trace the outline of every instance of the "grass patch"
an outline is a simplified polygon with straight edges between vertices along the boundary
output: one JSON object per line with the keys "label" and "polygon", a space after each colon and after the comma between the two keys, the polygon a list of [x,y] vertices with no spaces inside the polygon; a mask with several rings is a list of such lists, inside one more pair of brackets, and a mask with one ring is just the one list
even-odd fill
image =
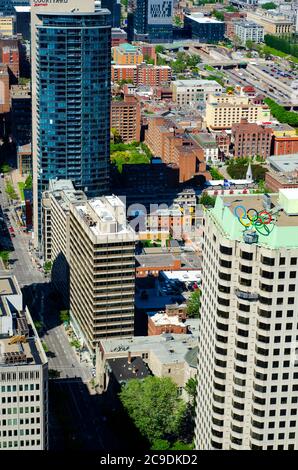
{"label": "grass patch", "polygon": [[291,55],[278,50],[269,46],[264,46],[262,50],[264,54],[265,53],[270,54],[278,57],[285,58],[289,60],[294,62],[294,63],[298,64],[298,58],[295,57]]}
{"label": "grass patch", "polygon": [[133,142],[129,144],[118,143],[120,144],[111,144],[111,162],[115,164],[120,174],[122,171],[123,164],[140,164],[144,163],[149,164],[152,155],[149,149],[145,144],[141,144],[137,142]]}
{"label": "grass patch", "polygon": [[25,183],[23,182],[18,182],[19,192],[20,190],[21,200],[23,201],[25,200],[24,193]]}

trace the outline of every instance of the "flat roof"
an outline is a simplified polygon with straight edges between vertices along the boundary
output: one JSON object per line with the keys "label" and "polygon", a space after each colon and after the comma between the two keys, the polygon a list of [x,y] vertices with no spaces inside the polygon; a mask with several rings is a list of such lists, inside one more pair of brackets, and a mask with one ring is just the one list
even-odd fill
{"label": "flat roof", "polygon": [[182,282],[197,282],[199,283],[201,279],[201,270],[174,270],[170,271],[162,271],[162,276],[166,279],[170,280],[171,281],[178,280]]}
{"label": "flat roof", "polygon": [[152,375],[146,364],[141,357],[135,357],[131,358],[131,362],[129,364],[128,358],[124,358],[113,358],[106,360],[109,366],[116,379],[119,383],[124,382],[128,380],[137,378],[140,379],[144,378],[150,375]]}
{"label": "flat roof", "polygon": [[[207,210],[211,218],[222,232],[224,236],[232,240],[243,241],[244,232],[246,231],[245,227],[240,223],[239,219],[234,212],[237,206],[241,206],[246,210],[253,208],[258,211],[264,210],[263,198],[263,194],[246,195],[242,194],[235,195],[217,196],[214,208]],[[298,222],[298,215],[288,215],[280,204],[280,200],[279,193],[270,194],[271,202],[271,208],[270,212],[273,216],[273,222],[268,227],[270,231],[268,235],[265,230],[258,232],[258,240],[257,244],[271,249],[282,248],[298,248],[298,242],[297,232]],[[286,202],[284,197],[282,203],[288,205],[288,196]],[[298,192],[294,191],[298,201]],[[244,209],[237,209],[242,213]],[[291,201],[295,200],[294,196]]]}
{"label": "flat roof", "polygon": [[209,23],[216,24],[214,23],[220,24],[224,24],[224,22],[222,21],[216,20],[215,18],[211,18],[206,16],[196,16],[193,14],[191,15],[184,15],[188,18],[189,18],[194,21],[200,23]]}
{"label": "flat roof", "polygon": [[275,169],[280,172],[287,173],[292,172],[298,170],[298,153],[294,154],[282,155],[281,156],[277,155],[270,156],[268,159],[270,165]]}
{"label": "flat roof", "polygon": [[113,339],[101,340],[100,342],[109,361],[113,354],[118,355],[127,356],[129,351],[133,354],[145,352],[153,353],[159,360],[163,364],[177,363],[186,362],[185,356],[187,352],[197,347],[198,336],[196,330],[195,334],[168,334],[149,336],[141,336],[128,339]]}
{"label": "flat roof", "polygon": [[160,254],[156,255],[152,254],[147,254],[145,255],[138,255],[136,256],[136,260],[139,265],[138,267],[153,267],[168,266],[173,265],[174,262],[176,258],[171,254]]}
{"label": "flat roof", "polygon": [[181,80],[178,80],[171,82],[177,86],[184,86],[186,87],[191,86],[195,87],[193,86],[211,85],[215,85],[221,88],[222,88],[220,84],[214,80],[200,79],[185,79]]}

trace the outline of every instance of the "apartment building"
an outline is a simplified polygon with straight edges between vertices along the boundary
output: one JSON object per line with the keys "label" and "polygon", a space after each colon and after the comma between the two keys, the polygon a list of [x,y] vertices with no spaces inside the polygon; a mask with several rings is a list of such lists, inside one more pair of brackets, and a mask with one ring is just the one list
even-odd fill
{"label": "apartment building", "polygon": [[239,37],[241,44],[245,46],[247,41],[252,41],[255,43],[259,43],[264,41],[264,27],[252,21],[243,20],[235,22],[234,27],[235,36]]}
{"label": "apartment building", "polygon": [[124,142],[140,141],[141,121],[141,107],[140,103],[135,96],[129,95],[124,95],[123,101],[112,101],[111,106],[111,128],[116,129]]}
{"label": "apartment building", "polygon": [[27,307],[23,306],[22,292],[15,277],[9,275],[0,277],[0,389],[1,393],[0,408],[0,450],[48,450],[48,361]]}
{"label": "apartment building", "polygon": [[105,196],[100,198],[96,198],[77,204],[70,203],[69,238],[70,292],[70,308],[71,322],[79,338],[86,346],[92,355],[95,351],[95,347],[100,339],[112,337],[128,338],[134,335],[134,302],[135,280],[135,260],[134,256],[136,233],[126,221],[125,205],[117,196]]}
{"label": "apartment building", "polygon": [[[198,352],[198,381],[195,439],[196,449],[269,450],[298,449],[297,430],[298,377],[297,366],[298,316],[297,307],[298,278],[297,274],[298,254],[297,230],[298,224],[298,189],[281,189],[278,194],[264,195],[241,195],[241,202],[236,195],[218,196],[214,207],[205,213],[203,244],[201,316]],[[248,211],[265,211],[272,213],[272,223],[254,228],[249,222]]]}
{"label": "apartment building", "polygon": [[143,63],[138,65],[112,65],[112,82],[120,82],[123,80],[131,80],[133,84],[137,86],[142,85],[146,85],[154,87],[157,86],[166,86],[166,87],[170,85],[172,72],[171,67],[167,66],[161,66]]}
{"label": "apartment building", "polygon": [[273,155],[286,155],[298,153],[298,136],[295,129],[287,124],[277,123],[279,124],[272,124],[268,126],[272,129],[273,135]]}
{"label": "apartment building", "polygon": [[222,93],[223,89],[222,86],[213,80],[179,80],[171,82],[171,86],[173,95],[173,101],[177,103],[177,105],[182,106],[193,104],[196,105],[204,105],[206,101],[209,94]]}
{"label": "apartment building", "polygon": [[252,10],[247,10],[247,20],[252,21],[258,24],[264,28],[264,33],[267,34],[277,35],[280,36],[290,34],[294,31],[294,27],[293,22],[283,15],[277,12],[267,11],[263,9],[258,9],[254,11]]}
{"label": "apartment building", "polygon": [[52,283],[63,299],[65,307],[69,309],[69,294],[70,270],[69,261],[70,256],[69,237],[70,204],[81,204],[87,200],[85,193],[80,190],[75,190],[73,183],[69,180],[60,180],[56,179],[49,182],[49,189],[43,193],[42,202],[43,223],[42,232],[44,259],[52,262],[51,279]]}
{"label": "apartment building", "polygon": [[253,123],[248,123],[247,121],[243,121],[240,123],[232,126],[232,135],[234,146],[234,157],[247,157],[260,156],[265,159],[271,155],[271,145],[273,133],[271,129],[267,127]]}
{"label": "apartment building", "polygon": [[238,11],[239,12],[224,12],[225,35],[225,36],[231,39],[233,39],[235,35],[235,22],[239,21],[241,19],[245,19],[246,17],[246,12],[242,12]]}
{"label": "apartment building", "polygon": [[112,48],[112,54],[113,60],[115,64],[122,65],[135,65],[143,63],[143,55],[139,47],[126,43],[124,43]]}
{"label": "apartment building", "polygon": [[[154,155],[160,157],[164,163],[175,165],[179,170],[179,182],[185,182],[197,175],[208,179],[209,174],[206,170],[206,162],[203,148],[188,135],[183,127],[178,128],[177,123],[173,120],[159,116],[148,119],[148,128],[145,134],[145,141]],[[187,121],[185,121],[187,128]]]}
{"label": "apartment building", "polygon": [[15,31],[15,17],[13,16],[0,16],[0,35],[8,37],[12,37],[14,35]]}
{"label": "apartment building", "polygon": [[223,94],[221,95],[209,95],[206,105],[205,119],[207,128],[216,130],[231,129],[234,124],[239,123],[244,119],[251,123],[268,120],[270,116],[269,108],[266,105],[254,104],[248,96]]}
{"label": "apartment building", "polygon": [[197,13],[193,13],[190,15],[185,15],[184,20],[184,27],[187,32],[188,36],[201,42],[212,43],[218,42],[224,39],[224,35],[225,29],[224,22],[216,20],[215,18],[203,15],[203,13],[199,12]]}

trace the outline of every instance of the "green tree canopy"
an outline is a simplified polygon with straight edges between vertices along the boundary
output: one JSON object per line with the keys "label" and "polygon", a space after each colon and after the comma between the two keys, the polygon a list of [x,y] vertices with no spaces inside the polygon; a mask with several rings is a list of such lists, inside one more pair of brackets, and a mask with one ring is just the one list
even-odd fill
{"label": "green tree canopy", "polygon": [[195,289],[191,294],[187,302],[187,313],[190,318],[199,318],[200,314],[200,304],[201,290],[199,289]]}
{"label": "green tree canopy", "polygon": [[32,189],[33,187],[33,179],[31,174],[29,175],[28,176],[25,181],[25,184],[24,189]]}
{"label": "green tree canopy", "polygon": [[70,319],[70,315],[68,310],[61,310],[60,313],[59,318],[60,316],[60,321],[64,322],[69,323]]}
{"label": "green tree canopy", "polygon": [[166,439],[170,436],[178,436],[180,426],[184,416],[186,408],[185,402],[178,398],[178,390],[176,384],[169,378],[147,377],[142,381],[135,379],[130,380],[122,389],[119,395],[124,408],[142,435],[152,444],[159,439]]}
{"label": "green tree canopy", "polygon": [[214,207],[216,201],[216,197],[210,196],[207,192],[203,192],[203,193],[200,198],[199,202],[205,206],[207,207],[209,206]]}
{"label": "green tree canopy", "polygon": [[160,45],[156,45],[155,50],[156,53],[163,53],[165,50],[164,46]]}
{"label": "green tree canopy", "polygon": [[263,4],[262,3],[261,8],[267,10],[276,9],[277,7],[277,5],[273,2],[268,2]]}

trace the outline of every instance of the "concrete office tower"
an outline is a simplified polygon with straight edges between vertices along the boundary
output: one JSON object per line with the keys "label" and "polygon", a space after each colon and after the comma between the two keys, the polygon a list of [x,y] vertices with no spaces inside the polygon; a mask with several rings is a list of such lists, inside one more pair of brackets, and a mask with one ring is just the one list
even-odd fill
{"label": "concrete office tower", "polygon": [[96,0],[68,0],[68,2],[49,2],[33,4],[31,8],[32,76],[33,141],[34,231],[34,242],[36,249],[40,240],[41,194],[47,189],[49,180],[57,177],[61,179],[71,179],[77,189],[82,189],[92,196],[104,194],[108,191],[109,183],[110,108],[110,84],[111,38],[110,11],[99,8]]}
{"label": "concrete office tower", "polygon": [[134,302],[135,280],[135,262],[134,255],[136,235],[134,231],[126,222],[125,206],[117,196],[106,196],[92,199],[79,205],[70,203],[69,241],[70,287],[70,307],[71,321],[77,334],[84,342],[92,355],[95,351],[96,344],[100,339],[116,337],[131,337],[134,333]]}
{"label": "concrete office tower", "polygon": [[[241,195],[241,199],[234,195],[218,197],[214,208],[207,211],[204,223],[201,316],[198,356],[198,381],[195,441],[197,449],[263,449],[298,449],[297,427],[298,423],[297,409],[298,397],[298,364],[296,354],[298,350],[298,275],[297,271],[298,257],[298,189],[283,189],[277,194]],[[249,226],[246,231],[241,222],[241,215],[248,210],[251,216],[257,211],[269,211],[273,216],[274,221],[268,225]],[[249,219],[244,216],[242,222],[249,225]]]}
{"label": "concrete office tower", "polygon": [[15,276],[0,276],[0,390],[1,394],[0,409],[0,450],[48,450],[48,361],[28,309],[23,307],[22,294]]}
{"label": "concrete office tower", "polygon": [[70,204],[81,204],[87,200],[85,193],[80,190],[76,190],[70,180],[50,180],[49,185],[49,189],[42,194],[42,236],[44,259],[52,262],[51,281],[63,299],[65,308],[69,308],[69,278],[70,274],[69,261],[69,216],[70,212],[69,208]]}

